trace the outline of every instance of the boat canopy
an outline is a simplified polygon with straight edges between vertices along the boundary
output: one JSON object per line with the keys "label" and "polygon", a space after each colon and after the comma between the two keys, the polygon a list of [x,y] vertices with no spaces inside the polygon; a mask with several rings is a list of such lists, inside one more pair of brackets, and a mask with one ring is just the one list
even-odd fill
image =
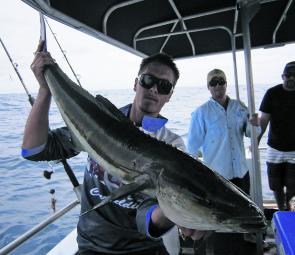
{"label": "boat canopy", "polygon": [[[243,49],[243,36],[240,6],[246,0],[216,0],[204,1],[196,0],[192,1],[188,0],[85,0],[22,0],[47,16],[83,32],[142,57],[159,52],[164,52],[178,59],[228,52]],[[247,4],[251,18],[249,25],[249,31],[251,35],[251,48],[273,47],[295,42],[294,26],[295,22],[295,6],[292,0],[247,0]]]}

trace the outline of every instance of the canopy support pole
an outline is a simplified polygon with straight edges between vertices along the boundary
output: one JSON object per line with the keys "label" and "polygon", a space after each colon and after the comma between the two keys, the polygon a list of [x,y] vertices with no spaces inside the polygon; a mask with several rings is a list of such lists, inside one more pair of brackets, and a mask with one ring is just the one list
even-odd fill
{"label": "canopy support pole", "polygon": [[[251,46],[249,24],[254,15],[256,14],[259,9],[259,2],[255,0],[240,0],[239,4],[241,11],[242,28],[245,64],[246,78],[247,87],[248,105],[250,117],[255,114],[255,107],[253,83],[253,78],[251,58]],[[252,159],[252,171],[250,171],[251,196],[255,203],[263,210],[262,188],[261,183],[260,159],[259,154],[257,136],[256,128],[253,126],[251,126],[251,137]],[[256,241],[257,255],[263,255],[263,249],[262,244],[263,240],[261,232],[256,232]]]}
{"label": "canopy support pole", "polygon": [[236,48],[235,35],[233,35],[231,36],[232,44],[232,49],[233,65],[234,71],[235,85],[236,99],[240,101],[239,90],[238,76],[237,69],[236,52]]}

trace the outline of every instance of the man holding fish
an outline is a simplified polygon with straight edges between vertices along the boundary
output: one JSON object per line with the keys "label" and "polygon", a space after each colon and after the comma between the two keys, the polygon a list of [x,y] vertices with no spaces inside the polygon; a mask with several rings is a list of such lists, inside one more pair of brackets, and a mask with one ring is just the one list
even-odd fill
{"label": "man holding fish", "polygon": [[[138,192],[121,197],[80,217],[78,225],[78,238],[79,254],[168,254],[162,240],[162,235],[167,236],[167,249],[177,254],[179,249],[178,234],[174,224],[165,215],[155,199],[143,193]],[[184,151],[185,147],[181,138],[165,127],[167,120],[159,114],[161,109],[170,99],[179,76],[179,72],[175,64],[169,56],[164,54],[156,54],[142,60],[139,71],[134,83],[135,96],[132,104],[127,105],[119,110],[128,118],[142,131],[151,136],[174,146]],[[47,160],[66,159],[77,155],[80,151],[67,127],[49,131],[49,123],[48,116],[52,95],[44,75],[45,66],[53,66],[57,64],[48,52],[41,52],[42,42],[38,46],[31,68],[40,86],[36,99],[27,121],[24,133],[22,155],[27,159],[38,161]],[[124,185],[119,177],[112,175],[89,155],[84,177],[84,181],[82,189],[81,208],[81,213],[87,211]],[[198,240],[204,236],[205,231],[199,231],[181,227],[182,234]],[[175,247],[171,247],[171,241],[173,242]]]}

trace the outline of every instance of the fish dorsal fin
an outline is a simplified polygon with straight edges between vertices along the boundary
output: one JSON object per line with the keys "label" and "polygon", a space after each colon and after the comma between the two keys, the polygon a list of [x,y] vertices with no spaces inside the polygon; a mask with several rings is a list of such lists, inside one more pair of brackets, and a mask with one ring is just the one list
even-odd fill
{"label": "fish dorsal fin", "polygon": [[111,194],[111,195],[107,197],[103,200],[88,210],[82,213],[80,216],[82,216],[94,210],[114,201],[115,200],[126,196],[143,190],[148,188],[151,187],[151,183],[150,179],[148,175],[140,175],[134,182],[127,184],[123,185],[112,193]]}
{"label": "fish dorsal fin", "polygon": [[96,103],[102,106],[103,106],[104,111],[107,111],[110,115],[114,116],[117,120],[122,121],[129,121],[125,115],[112,103],[106,98],[101,95],[96,95],[95,97]]}

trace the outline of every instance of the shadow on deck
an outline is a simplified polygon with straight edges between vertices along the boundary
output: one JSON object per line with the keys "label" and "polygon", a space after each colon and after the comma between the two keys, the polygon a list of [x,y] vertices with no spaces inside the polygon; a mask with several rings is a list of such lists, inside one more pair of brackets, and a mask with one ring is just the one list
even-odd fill
{"label": "shadow on deck", "polygon": [[[245,241],[244,234],[238,233],[214,233],[204,241],[197,241],[195,242],[190,239],[184,240],[186,241],[181,240],[181,250],[180,254],[208,255],[257,255],[257,249],[255,239],[253,240],[254,242]],[[271,225],[272,215],[277,210],[268,210],[268,209],[264,211],[268,222],[268,228],[265,235],[264,239],[265,239],[263,247],[264,247],[264,255],[276,255],[276,247],[273,232]]]}

